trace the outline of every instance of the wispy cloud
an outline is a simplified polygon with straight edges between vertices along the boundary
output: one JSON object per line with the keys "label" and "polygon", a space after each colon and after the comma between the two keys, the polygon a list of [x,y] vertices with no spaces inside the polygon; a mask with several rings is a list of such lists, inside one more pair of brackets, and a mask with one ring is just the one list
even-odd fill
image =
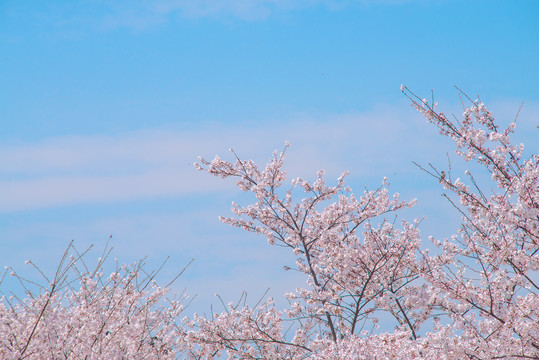
{"label": "wispy cloud", "polygon": [[225,0],[221,1],[205,0],[194,1],[192,0],[164,0],[155,5],[155,10],[162,13],[180,12],[183,16],[196,17],[220,16],[231,17],[247,20],[257,20],[266,18],[275,13],[292,11],[322,5],[335,8],[343,6],[349,1],[341,1],[341,2],[322,0],[254,0],[250,1],[236,0]]}
{"label": "wispy cloud", "polygon": [[[240,156],[251,158],[260,163],[266,161],[275,149],[282,149],[286,139],[293,144],[288,153],[287,165],[289,176],[312,177],[319,168],[324,168],[330,176],[336,176],[346,169],[351,170],[352,177],[366,180],[401,173],[412,173],[417,170],[411,165],[411,161],[427,162],[440,160],[451,146],[449,140],[439,137],[435,128],[426,124],[420,116],[400,106],[380,106],[369,112],[360,114],[292,115],[286,121],[269,119],[251,127],[215,125],[210,127],[206,124],[190,131],[157,129],[132,132],[113,136],[73,136],[49,139],[37,144],[24,144],[0,147],[0,212],[6,212],[63,205],[87,203],[106,203],[219,191],[230,185],[197,172],[192,165],[199,155],[212,159],[215,154],[232,159],[226,150],[232,146]],[[526,142],[531,152],[538,118],[532,113],[536,107],[531,104],[524,107],[517,126],[518,139]],[[493,109],[500,112],[498,119],[514,117],[518,108],[516,104],[501,103]]]}
{"label": "wispy cloud", "polygon": [[412,124],[415,120],[405,121],[395,111],[386,109],[365,114],[326,115],[315,118],[307,116],[293,116],[286,122],[269,120],[258,126],[249,128],[216,126],[212,128],[186,131],[157,129],[127,133],[115,136],[74,136],[48,139],[38,144],[24,144],[0,147],[0,211],[5,212],[70,204],[115,202],[165,196],[179,196],[192,193],[216,191],[227,185],[199,173],[191,166],[199,154],[211,158],[216,154],[228,156],[226,149],[232,146],[240,155],[264,162],[274,149],[283,149],[285,140],[291,141],[293,146],[289,153],[289,166],[292,176],[312,174],[321,166],[335,175],[347,168],[347,161],[353,161],[355,170],[364,174],[377,173],[380,161],[392,163],[398,168],[398,155],[406,145],[401,138],[403,132],[414,133]]}
{"label": "wispy cloud", "polygon": [[355,3],[366,5],[379,4],[397,4],[409,2],[409,0],[251,0],[247,1],[243,0],[160,0],[158,1],[145,1],[129,2],[128,6],[117,2],[110,3],[110,11],[104,24],[108,27],[124,26],[128,27],[141,28],[168,21],[177,17],[198,18],[208,17],[215,18],[230,18],[251,21],[263,20],[273,15],[302,10],[315,7],[323,7],[330,10],[342,9]]}
{"label": "wispy cloud", "polygon": [[10,16],[21,17],[30,17],[39,23],[45,22],[53,24],[56,29],[68,29],[77,34],[80,30],[89,28],[108,31],[113,29],[124,28],[141,31],[184,18],[196,19],[201,18],[226,19],[234,19],[244,21],[257,21],[264,20],[272,16],[317,7],[322,7],[331,11],[345,8],[353,4],[371,5],[376,4],[397,4],[409,2],[411,0],[248,0],[155,0],[112,1],[108,0],[98,2],[83,0],[84,1],[45,4],[40,8],[24,7],[12,11],[8,8],[7,12]]}

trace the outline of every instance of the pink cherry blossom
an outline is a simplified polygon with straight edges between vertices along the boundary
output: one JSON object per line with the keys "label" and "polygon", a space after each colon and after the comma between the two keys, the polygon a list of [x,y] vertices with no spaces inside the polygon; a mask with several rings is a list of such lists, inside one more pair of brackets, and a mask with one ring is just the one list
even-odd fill
{"label": "pink cherry blossom", "polygon": [[[516,126],[512,123],[502,130],[482,101],[471,101],[460,122],[449,119],[425,99],[419,99],[404,86],[400,89],[409,97],[414,107],[440,129],[440,133],[454,140],[458,154],[466,161],[475,161],[491,174],[494,190],[491,196],[479,187],[469,171],[464,174],[470,179],[469,184],[442,171],[423,170],[436,177],[448,194],[443,194],[462,215],[462,225],[450,239],[440,240],[430,237],[437,254],[431,257],[429,249],[420,250],[419,222],[396,221],[392,214],[416,201],[402,202],[397,194],[390,196],[386,178],[379,188],[355,196],[345,184],[346,173],[338,178],[335,185],[328,185],[321,170],[313,182],[293,178],[286,187],[285,152],[275,153],[264,169],[235,155],[234,163],[216,157],[211,161],[201,158],[197,168],[223,178],[234,177],[241,190],[252,193],[256,201],[248,206],[232,205],[235,217],[221,218],[222,222],[265,236],[269,244],[288,247],[297,258],[296,269],[305,274],[307,286],[286,295],[291,305],[282,312],[276,310],[271,301],[257,308],[231,308],[211,319],[196,317],[188,325],[192,328],[188,335],[197,344],[196,357],[209,358],[225,352],[230,358],[321,359],[390,359],[431,358],[448,359],[539,358],[539,302],[537,273],[539,269],[539,156],[522,159],[523,145],[512,145],[510,137]],[[394,331],[378,330],[381,318],[386,324],[393,319]],[[286,323],[292,323],[293,334],[282,332]]]}

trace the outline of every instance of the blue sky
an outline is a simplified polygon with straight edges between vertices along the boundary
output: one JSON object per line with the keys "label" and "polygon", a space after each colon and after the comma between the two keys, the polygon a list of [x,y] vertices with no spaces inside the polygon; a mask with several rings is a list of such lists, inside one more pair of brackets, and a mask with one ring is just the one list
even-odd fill
{"label": "blue sky", "polygon": [[[410,107],[398,88],[404,84],[421,96],[429,97],[432,89],[443,110],[461,113],[455,84],[474,97],[477,93],[504,123],[513,119],[521,102],[525,102],[516,129],[531,151],[537,150],[539,115],[539,22],[538,1],[357,1],[277,0],[33,1],[3,1],[0,5],[0,263],[25,272],[24,260],[31,258],[51,272],[71,238],[80,248],[93,243],[99,251],[112,233],[115,258],[128,262],[147,255],[150,266],[171,255],[164,279],[195,257],[194,264],[175,286],[198,296],[197,311],[207,310],[217,291],[230,301],[246,290],[256,299],[269,287],[275,296],[301,285],[302,279],[280,269],[294,260],[281,249],[270,248],[263,239],[231,229],[217,221],[217,215],[229,215],[231,200],[249,201],[229,183],[195,171],[192,165],[198,155],[210,158],[233,147],[241,156],[263,162],[288,139],[291,143],[288,166],[291,176],[314,177],[317,168],[325,168],[332,179],[345,169],[351,170],[350,183],[357,192],[377,185],[387,175],[394,190],[407,199],[418,197],[419,205],[404,217],[428,216],[422,227],[424,234],[448,235],[456,230],[457,218],[440,196],[441,189],[412,165],[412,161],[445,165],[445,153],[453,148]],[[2,291],[13,290],[7,281]]]}

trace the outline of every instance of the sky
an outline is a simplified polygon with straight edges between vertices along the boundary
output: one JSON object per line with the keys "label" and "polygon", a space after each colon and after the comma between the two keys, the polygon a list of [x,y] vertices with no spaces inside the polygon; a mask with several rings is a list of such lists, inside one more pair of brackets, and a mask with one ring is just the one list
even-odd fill
{"label": "sky", "polygon": [[[224,181],[196,171],[193,165],[198,156],[233,159],[228,149],[263,165],[275,149],[283,149],[286,140],[292,144],[285,165],[291,177],[314,178],[318,169],[326,169],[328,181],[349,170],[349,183],[357,193],[378,186],[387,175],[393,192],[399,192],[404,200],[418,199],[418,206],[401,214],[405,219],[427,216],[420,227],[425,241],[428,235],[449,236],[458,229],[458,215],[441,197],[442,188],[411,162],[447,167],[446,152],[454,159],[452,144],[412,109],[399,87],[404,84],[420,97],[435,98],[443,111],[459,115],[462,111],[456,85],[474,99],[478,94],[503,124],[513,120],[522,104],[515,138],[536,153],[539,137],[539,42],[538,1],[426,1],[237,0],[25,1],[3,0],[0,7],[0,266],[10,266],[29,278],[36,274],[23,263],[30,258],[48,274],[54,271],[63,251],[72,239],[79,249],[94,245],[90,258],[97,258],[111,235],[112,256],[126,263],[145,257],[150,269],[171,256],[160,276],[165,284],[193,258],[194,262],[173,286],[196,297],[189,311],[208,312],[211,304],[218,308],[217,292],[226,302],[238,299],[244,290],[255,300],[268,291],[275,298],[304,284],[304,277],[283,270],[283,265],[293,266],[295,258],[284,249],[269,246],[263,238],[233,229],[218,221],[218,215],[229,216],[232,200],[246,205],[253,199],[236,188],[233,181]],[[18,292],[17,285],[7,278],[0,286],[2,293]]]}

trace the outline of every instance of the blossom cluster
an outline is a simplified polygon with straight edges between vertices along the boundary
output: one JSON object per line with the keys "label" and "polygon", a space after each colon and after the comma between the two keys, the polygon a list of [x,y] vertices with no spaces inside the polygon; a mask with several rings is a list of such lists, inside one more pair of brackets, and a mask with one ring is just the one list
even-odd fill
{"label": "blossom cluster", "polygon": [[[259,308],[255,314],[248,308],[228,311],[211,319],[198,319],[198,327],[193,323],[200,344],[210,344],[214,353],[226,350],[231,358],[395,359],[428,358],[452,359],[539,358],[539,155],[523,158],[523,145],[512,145],[510,137],[516,127],[514,122],[501,131],[491,113],[482,102],[469,99],[471,105],[464,111],[462,121],[452,120],[436,110],[437,104],[418,98],[403,85],[402,90],[415,108],[440,129],[441,134],[454,140],[457,154],[467,161],[474,161],[491,175],[493,189],[482,190],[470,172],[466,170],[471,186],[443,171],[426,171],[435,176],[447,193],[443,194],[462,216],[462,225],[451,238],[440,240],[430,237],[436,251],[422,248],[418,221],[388,220],[389,215],[415,203],[400,201],[398,194],[390,195],[386,178],[379,188],[355,196],[345,184],[346,173],[337,179],[336,185],[327,185],[322,170],[312,183],[298,177],[285,189],[286,172],[282,168],[286,150],[275,154],[262,170],[252,161],[237,160],[229,162],[217,157],[210,161],[200,158],[197,168],[223,178],[234,177],[241,190],[252,193],[256,201],[248,206],[232,205],[235,217],[221,218],[222,222],[265,236],[269,243],[289,248],[297,258],[295,269],[306,276],[306,286],[286,295],[291,305],[278,317],[273,307]],[[292,322],[295,333],[286,336],[274,332],[283,328],[283,322]],[[386,330],[392,318],[394,331]],[[274,328],[268,325],[267,318],[273,319]],[[379,327],[380,319],[384,320],[384,328]]]}
{"label": "blossom cluster", "polygon": [[[2,297],[0,304],[0,358],[5,359],[176,359],[183,346],[183,337],[176,320],[183,310],[183,304],[175,299],[167,299],[168,290],[157,285],[154,280],[155,272],[146,273],[142,262],[119,266],[107,277],[102,270],[105,258],[100,258],[95,269],[90,272],[82,255],[69,255],[70,251],[78,254],[76,249],[70,244],[53,279],[49,279],[49,284],[37,292],[24,285],[29,295],[24,299]],[[13,275],[24,284],[26,280],[13,271]]]}

